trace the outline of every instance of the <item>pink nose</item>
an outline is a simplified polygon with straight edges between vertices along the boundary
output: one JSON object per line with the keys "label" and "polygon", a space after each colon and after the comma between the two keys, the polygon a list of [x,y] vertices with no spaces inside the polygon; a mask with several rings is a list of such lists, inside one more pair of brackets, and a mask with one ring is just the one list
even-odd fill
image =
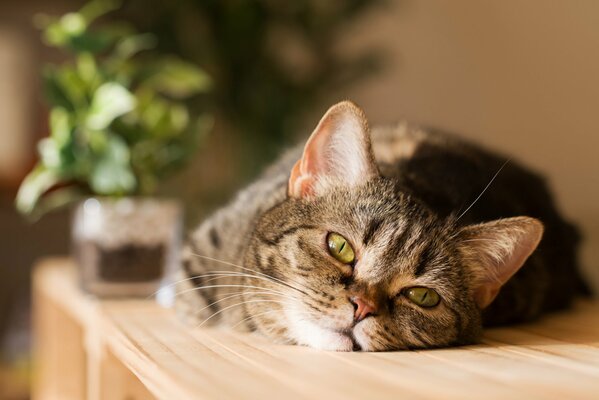
{"label": "pink nose", "polygon": [[360,297],[356,296],[350,298],[350,300],[354,306],[355,310],[354,318],[356,322],[360,322],[368,316],[376,313],[376,306]]}

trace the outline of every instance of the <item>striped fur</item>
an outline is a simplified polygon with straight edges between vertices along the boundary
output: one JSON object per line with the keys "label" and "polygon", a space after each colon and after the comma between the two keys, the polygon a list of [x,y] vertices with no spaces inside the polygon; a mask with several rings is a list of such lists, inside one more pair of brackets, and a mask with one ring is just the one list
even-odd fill
{"label": "striped fur", "polygon": [[[530,320],[545,311],[567,306],[574,295],[584,290],[577,271],[576,249],[578,238],[576,230],[559,215],[542,179],[513,162],[508,164],[490,188],[462,218],[457,218],[473,201],[504,162],[503,158],[449,135],[403,124],[375,129],[371,133],[372,151],[379,174],[350,185],[334,185],[309,199],[288,196],[290,171],[302,156],[301,146],[289,151],[254,183],[239,193],[236,198],[205,221],[191,234],[185,250],[178,288],[177,309],[182,317],[198,325],[210,317],[208,322],[265,335],[276,342],[307,345],[323,349],[346,351],[357,349],[372,351],[436,347],[473,343],[479,338],[483,326]],[[505,219],[525,214],[543,222],[545,233],[538,249],[503,287],[491,305],[483,309],[474,301],[483,262],[508,254],[518,229],[528,229],[533,218]],[[326,252],[326,235],[330,232],[340,233],[353,245],[357,260],[355,266],[341,265]],[[425,310],[413,304],[402,294],[405,288],[423,286],[434,288],[443,299],[437,307]],[[355,293],[366,294],[379,304],[376,314],[356,324],[353,305],[348,299]],[[494,236],[475,235],[480,230],[497,223],[478,225],[491,220],[514,221],[514,229]]]}

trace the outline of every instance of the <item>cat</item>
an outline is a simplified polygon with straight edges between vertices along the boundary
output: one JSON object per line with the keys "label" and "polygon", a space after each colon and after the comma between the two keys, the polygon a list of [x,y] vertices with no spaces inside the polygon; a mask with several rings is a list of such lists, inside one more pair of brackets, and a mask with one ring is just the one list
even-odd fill
{"label": "cat", "polygon": [[258,333],[277,343],[295,344],[333,351],[378,351],[431,348],[476,343],[484,326],[530,321],[544,312],[567,307],[575,296],[587,292],[578,271],[577,252],[579,237],[576,228],[561,217],[542,178],[517,164],[454,136],[401,123],[396,126],[370,129],[363,110],[346,100],[329,108],[304,146],[292,149],[225,207],[217,211],[191,233],[183,252],[176,304],[177,313],[196,326],[212,324]]}

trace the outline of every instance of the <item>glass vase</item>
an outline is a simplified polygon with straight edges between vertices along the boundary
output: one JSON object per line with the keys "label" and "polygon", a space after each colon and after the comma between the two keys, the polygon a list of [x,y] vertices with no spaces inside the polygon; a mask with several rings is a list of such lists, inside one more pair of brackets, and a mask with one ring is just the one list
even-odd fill
{"label": "glass vase", "polygon": [[157,293],[160,288],[168,283],[168,279],[176,268],[179,260],[182,230],[182,212],[179,202],[149,198],[89,198],[79,204],[74,213],[72,229],[74,257],[79,267],[81,287],[87,292],[100,297],[147,297]]}

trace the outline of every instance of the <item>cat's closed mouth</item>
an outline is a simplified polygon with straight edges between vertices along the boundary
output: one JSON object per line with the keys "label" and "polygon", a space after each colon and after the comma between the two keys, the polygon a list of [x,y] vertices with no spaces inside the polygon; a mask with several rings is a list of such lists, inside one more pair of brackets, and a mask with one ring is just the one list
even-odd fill
{"label": "cat's closed mouth", "polygon": [[351,340],[352,344],[353,344],[352,351],[361,351],[362,349],[361,345],[358,343],[356,338],[354,334],[354,327],[355,327],[357,323],[353,323],[355,324],[350,328],[341,330],[337,330],[336,332],[342,335]]}

